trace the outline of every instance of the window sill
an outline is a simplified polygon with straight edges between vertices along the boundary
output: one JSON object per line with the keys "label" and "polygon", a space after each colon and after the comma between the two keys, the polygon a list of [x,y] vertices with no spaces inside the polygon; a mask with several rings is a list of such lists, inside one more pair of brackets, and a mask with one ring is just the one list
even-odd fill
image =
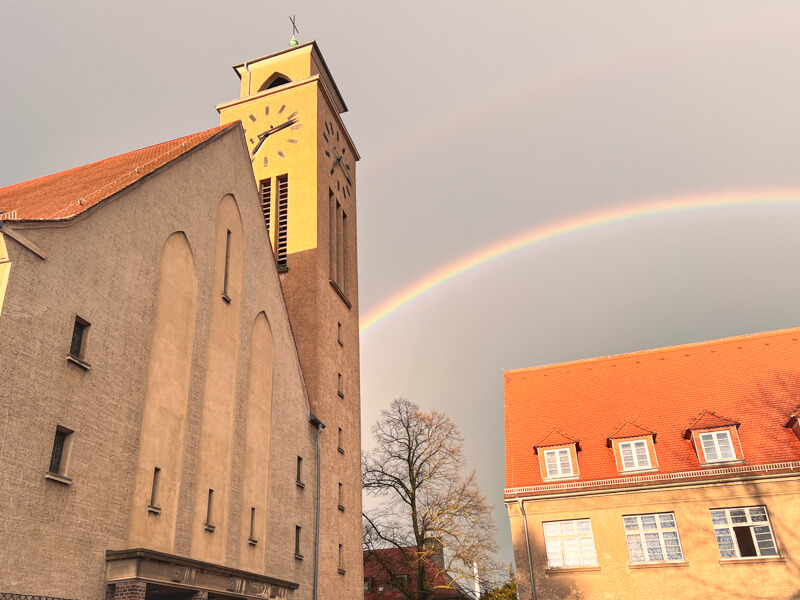
{"label": "window sill", "polygon": [[208,523],[204,523],[204,530],[212,533],[215,531],[215,526],[212,524]]}
{"label": "window sill", "polygon": [[248,540],[249,545],[252,546],[256,546],[258,542],[257,540],[250,538]]}
{"label": "window sill", "polygon": [[88,371],[91,369],[91,365],[81,359],[70,354],[66,357],[67,361],[72,363]]}
{"label": "window sill", "polygon": [[228,304],[232,303],[231,302],[231,298],[224,292],[222,292],[221,296],[224,302]]}
{"label": "window sill", "polygon": [[65,485],[71,485],[72,479],[68,477],[47,471],[45,474],[45,478]]}
{"label": "window sill", "polygon": [[543,482],[548,483],[557,483],[580,480],[580,476],[570,475],[572,476],[543,478]]}
{"label": "window sill", "polygon": [[755,564],[776,563],[786,563],[786,558],[781,556],[775,556],[773,557],[762,557],[740,558],[735,558],[719,559],[719,564],[722,566],[737,565],[750,564],[757,563]]}
{"label": "window sill", "polygon": [[553,568],[549,568],[545,569],[545,574],[575,573],[578,572],[598,572],[602,570],[600,566],[586,566],[584,567],[573,567]]}
{"label": "window sill", "polygon": [[305,487],[305,486],[304,482],[300,481],[296,481],[296,486],[299,488],[304,489]]}
{"label": "window sill", "polygon": [[665,562],[642,563],[630,564],[628,565],[630,569],[662,568],[669,567],[688,567],[689,563],[686,561],[677,561],[673,562],[663,561]]}
{"label": "window sill", "polygon": [[343,575],[347,572],[344,569],[340,568],[338,568],[338,573],[341,575]]}
{"label": "window sill", "polygon": [[343,512],[345,511],[345,507],[343,505],[339,504],[338,506],[338,510]]}
{"label": "window sill", "polygon": [[746,461],[743,459],[737,459],[735,460],[730,460],[710,462],[705,462],[700,464],[701,467],[706,468],[713,468],[745,464]]}
{"label": "window sill", "polygon": [[337,340],[337,341],[340,346],[343,347],[344,347],[343,341],[340,339]]}
{"label": "window sill", "polygon": [[330,284],[340,297],[347,307],[348,309],[352,309],[352,305],[345,295],[343,291],[335,281],[331,279],[328,280]]}
{"label": "window sill", "polygon": [[341,391],[339,391],[337,392],[339,397],[343,399],[344,397],[344,393]]}
{"label": "window sill", "polygon": [[148,513],[151,513],[155,515],[159,515],[161,512],[161,508],[156,506],[150,505],[148,505],[147,508]]}
{"label": "window sill", "polygon": [[339,447],[337,449],[339,453],[344,455],[345,454],[345,450],[343,448]]}
{"label": "window sill", "polygon": [[301,554],[297,554],[297,553],[294,555],[296,560],[303,560],[304,558],[305,557]]}
{"label": "window sill", "polygon": [[659,468],[648,468],[644,469],[629,469],[620,471],[620,475],[629,475],[636,476],[642,474],[650,473],[659,472]]}
{"label": "window sill", "polygon": [[280,264],[278,265],[277,266],[277,272],[280,274],[288,272],[288,266],[284,264]]}

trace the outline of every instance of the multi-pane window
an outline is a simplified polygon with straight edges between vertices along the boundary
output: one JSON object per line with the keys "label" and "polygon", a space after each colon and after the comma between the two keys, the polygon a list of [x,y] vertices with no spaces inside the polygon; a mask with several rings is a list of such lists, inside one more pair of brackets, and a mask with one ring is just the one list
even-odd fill
{"label": "multi-pane window", "polygon": [[702,433],[699,436],[705,457],[705,462],[711,462],[733,460],[736,458],[731,439],[730,432],[726,430],[721,431]]}
{"label": "multi-pane window", "polygon": [[619,442],[619,451],[624,471],[633,470],[647,469],[651,468],[651,464],[646,440],[636,440],[638,441]]}
{"label": "multi-pane window", "polygon": [[85,359],[88,334],[90,323],[77,315],[74,324],[70,347],[69,356],[76,359],[83,360]]}
{"label": "multi-pane window", "polygon": [[260,191],[262,211],[268,236],[270,235],[271,217],[271,179],[260,180]]}
{"label": "multi-pane window", "polygon": [[756,506],[726,509],[712,509],[711,514],[721,558],[737,558],[779,556],[765,506]]}
{"label": "multi-pane window", "polygon": [[624,516],[623,519],[631,563],[640,563],[674,561],[684,561],[674,513],[651,514]]}
{"label": "multi-pane window", "polygon": [[59,426],[56,430],[53,444],[48,472],[52,474],[65,476],[67,468],[67,459],[72,431]]}
{"label": "multi-pane window", "polygon": [[548,568],[563,568],[587,566],[597,566],[597,561],[590,520],[586,519],[549,522],[543,522]]}
{"label": "multi-pane window", "polygon": [[276,177],[277,189],[277,223],[275,235],[275,249],[277,266],[284,269],[287,265],[288,243],[288,200],[289,190],[288,175],[284,175]]}
{"label": "multi-pane window", "polygon": [[572,461],[569,448],[562,449],[545,450],[544,453],[547,478],[554,478],[572,476],[573,474]]}
{"label": "multi-pane window", "polygon": [[368,593],[371,592],[372,586],[372,578],[370,577],[365,577],[364,580],[364,593]]}

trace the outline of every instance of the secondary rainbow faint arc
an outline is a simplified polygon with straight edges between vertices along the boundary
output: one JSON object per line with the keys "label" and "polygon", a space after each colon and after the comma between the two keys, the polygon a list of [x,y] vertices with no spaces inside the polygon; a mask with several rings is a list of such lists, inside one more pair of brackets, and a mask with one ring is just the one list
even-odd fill
{"label": "secondary rainbow faint arc", "polygon": [[406,305],[453,279],[473,269],[519,250],[557,238],[595,229],[609,225],[663,215],[745,206],[763,206],[800,205],[800,190],[780,190],[743,193],[725,193],[658,200],[590,213],[544,225],[486,247],[459,259],[425,276],[384,301],[365,315],[361,321],[360,334],[365,332]]}

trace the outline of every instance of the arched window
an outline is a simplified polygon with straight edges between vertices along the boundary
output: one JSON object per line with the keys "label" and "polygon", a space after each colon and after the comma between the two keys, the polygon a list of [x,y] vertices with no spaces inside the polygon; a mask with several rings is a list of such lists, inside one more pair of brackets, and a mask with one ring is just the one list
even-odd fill
{"label": "arched window", "polygon": [[259,89],[259,92],[274,88],[285,84],[290,83],[291,80],[284,75],[280,73],[275,73],[269,78],[265,82]]}

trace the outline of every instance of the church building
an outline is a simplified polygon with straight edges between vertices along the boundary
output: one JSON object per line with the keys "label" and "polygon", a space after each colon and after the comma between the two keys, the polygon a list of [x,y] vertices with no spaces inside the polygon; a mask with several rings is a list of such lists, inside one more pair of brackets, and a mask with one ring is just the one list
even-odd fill
{"label": "church building", "polygon": [[240,98],[219,105],[220,127],[0,189],[0,599],[14,594],[86,600],[193,600],[359,598],[362,594],[358,297],[355,170],[359,155],[340,117],[347,108],[316,43],[310,42],[233,66],[241,81]]}

